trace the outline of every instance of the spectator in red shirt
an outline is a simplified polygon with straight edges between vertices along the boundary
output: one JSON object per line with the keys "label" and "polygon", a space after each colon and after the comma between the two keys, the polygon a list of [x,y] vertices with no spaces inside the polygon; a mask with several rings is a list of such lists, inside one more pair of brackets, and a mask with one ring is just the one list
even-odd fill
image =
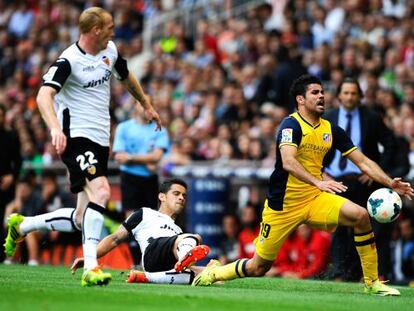
{"label": "spectator in red shirt", "polygon": [[311,229],[308,225],[303,224],[295,231],[283,245],[275,262],[275,266],[268,273],[269,276],[276,276],[298,278],[302,279],[319,277],[326,269],[329,260],[330,244],[330,237],[328,233]]}

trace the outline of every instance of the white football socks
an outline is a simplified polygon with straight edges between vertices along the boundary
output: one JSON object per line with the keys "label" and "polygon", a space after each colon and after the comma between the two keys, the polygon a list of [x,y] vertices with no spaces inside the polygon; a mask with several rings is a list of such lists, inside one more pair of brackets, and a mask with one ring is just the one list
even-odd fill
{"label": "white football socks", "polygon": [[191,284],[192,281],[194,277],[194,272],[192,271],[184,271],[181,273],[176,272],[173,268],[172,270],[160,272],[145,272],[145,274],[150,283],[167,284]]}
{"label": "white football socks", "polygon": [[104,218],[102,213],[106,210],[103,207],[92,202],[89,202],[85,211],[83,218],[82,230],[83,240],[84,270],[90,270],[98,266],[97,257],[97,246],[100,240],[101,234]]}
{"label": "white football socks", "polygon": [[49,231],[72,232],[79,230],[75,226],[74,211],[76,210],[73,208],[62,208],[49,213],[44,214],[31,217],[25,217],[23,221],[20,225],[19,230],[22,235],[25,235],[33,231]]}
{"label": "white football socks", "polygon": [[196,246],[198,245],[198,240],[193,236],[187,236],[180,241],[177,246],[177,250],[178,260],[180,260],[192,249]]}

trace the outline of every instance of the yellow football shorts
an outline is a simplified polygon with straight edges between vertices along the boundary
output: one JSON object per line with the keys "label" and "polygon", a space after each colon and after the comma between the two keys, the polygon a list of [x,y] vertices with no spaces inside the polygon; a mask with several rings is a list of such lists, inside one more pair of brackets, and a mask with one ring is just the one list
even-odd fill
{"label": "yellow football shorts", "polygon": [[259,235],[255,240],[256,250],[257,254],[263,259],[271,261],[275,259],[279,250],[283,243],[289,236],[300,224],[305,223],[316,229],[327,231],[334,231],[338,224],[339,214],[341,208],[347,200],[339,195],[322,192],[316,198],[305,205],[299,205],[286,207],[281,211],[276,211],[268,207],[267,199],[264,204],[264,209],[262,215],[261,229]]}

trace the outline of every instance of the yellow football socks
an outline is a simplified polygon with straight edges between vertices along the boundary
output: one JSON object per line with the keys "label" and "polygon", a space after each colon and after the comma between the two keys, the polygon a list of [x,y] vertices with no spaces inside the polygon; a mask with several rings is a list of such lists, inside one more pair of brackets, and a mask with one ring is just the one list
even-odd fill
{"label": "yellow football socks", "polygon": [[378,263],[377,252],[374,235],[372,231],[364,233],[354,234],[355,245],[360,258],[361,263],[364,277],[365,282],[372,282],[378,279]]}
{"label": "yellow football socks", "polygon": [[215,280],[218,281],[225,281],[234,279],[239,278],[247,277],[246,266],[248,259],[241,259],[236,261],[229,264],[223,266],[219,266],[214,269]]}

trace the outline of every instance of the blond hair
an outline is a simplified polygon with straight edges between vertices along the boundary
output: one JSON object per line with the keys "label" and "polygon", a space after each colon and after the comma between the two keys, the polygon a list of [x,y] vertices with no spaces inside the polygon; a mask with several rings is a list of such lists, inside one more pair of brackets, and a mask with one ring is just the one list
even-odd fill
{"label": "blond hair", "polygon": [[101,29],[104,25],[104,18],[106,14],[110,14],[107,11],[102,8],[98,7],[90,7],[82,12],[79,18],[79,29],[81,34],[84,34],[90,32],[93,27],[96,26]]}

